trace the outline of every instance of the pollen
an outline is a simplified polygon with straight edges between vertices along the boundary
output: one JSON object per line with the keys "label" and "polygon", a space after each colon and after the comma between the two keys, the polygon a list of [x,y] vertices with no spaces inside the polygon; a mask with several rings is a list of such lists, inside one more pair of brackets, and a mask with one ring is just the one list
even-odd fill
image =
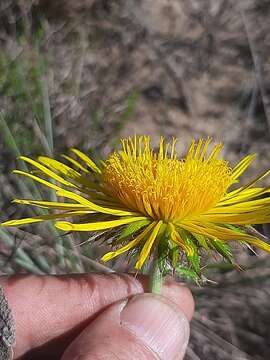
{"label": "pollen", "polygon": [[196,144],[192,142],[185,157],[178,160],[175,148],[176,140],[174,139],[169,143],[165,143],[164,139],[160,138],[159,147],[156,152],[151,148],[150,137],[143,137],[135,137],[122,140],[122,148],[111,155],[105,163],[102,175],[104,183],[110,193],[129,209],[143,214],[156,220],[162,220],[166,222],[190,219],[205,212],[217,204],[225,195],[229,186],[233,183],[232,172],[227,162],[217,158],[222,148],[221,144],[215,145],[207,156],[210,139],[200,141]]}

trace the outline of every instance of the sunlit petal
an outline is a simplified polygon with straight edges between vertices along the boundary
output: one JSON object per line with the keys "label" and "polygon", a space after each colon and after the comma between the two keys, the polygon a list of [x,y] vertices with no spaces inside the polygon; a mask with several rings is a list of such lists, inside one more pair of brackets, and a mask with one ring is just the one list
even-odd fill
{"label": "sunlit petal", "polygon": [[60,222],[56,222],[55,226],[59,229],[61,230],[68,231],[96,231],[106,229],[113,228],[128,224],[136,221],[143,220],[146,218],[144,217],[132,217],[130,218],[123,218],[118,220],[104,221],[97,222],[93,223],[82,223]]}

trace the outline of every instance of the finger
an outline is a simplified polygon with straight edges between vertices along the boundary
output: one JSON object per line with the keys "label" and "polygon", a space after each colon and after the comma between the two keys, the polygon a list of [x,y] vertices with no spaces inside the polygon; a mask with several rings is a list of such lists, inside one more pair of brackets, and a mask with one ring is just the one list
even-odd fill
{"label": "finger", "polygon": [[61,353],[69,340],[73,338],[92,318],[98,312],[110,304],[121,299],[143,292],[143,288],[141,283],[132,277],[127,275],[96,275],[62,276],[18,276],[7,279],[4,283],[4,287],[16,324],[16,334],[17,342],[14,350],[16,358],[26,353],[28,350],[40,347],[45,344],[49,345],[51,351],[56,351],[56,348]]}
{"label": "finger", "polygon": [[[176,282],[174,278],[172,277],[166,277],[164,283],[162,290],[162,295],[169,299],[171,301],[175,303],[183,312],[189,321],[192,319],[194,313],[195,307],[194,299],[193,298],[190,290],[186,286],[184,283]],[[148,288],[148,281],[147,283],[147,290]]]}
{"label": "finger", "polygon": [[[41,354],[47,354],[48,359],[53,353],[57,359],[63,352],[68,343],[103,309],[114,302],[144,292],[144,287],[148,288],[146,278],[140,280],[128,275],[123,274],[99,275],[94,274],[90,275],[58,276],[46,276],[42,277],[32,276],[19,276],[1,279],[14,316],[16,324],[17,343],[15,349],[15,357],[18,357],[32,349],[40,350],[35,352],[36,358],[41,359]],[[163,288],[163,294],[182,306],[188,317],[192,316],[194,306],[188,289],[169,279]]]}
{"label": "finger", "polygon": [[174,303],[164,297],[151,294],[142,294],[134,297],[130,300],[126,301],[122,301],[112,305],[98,316],[73,342],[68,348],[64,354],[61,360],[72,360],[76,359],[93,360],[101,359],[120,360],[134,360],[138,359],[143,360],[152,360],[156,359],[167,360],[179,360],[183,358],[187,345],[189,337],[189,323],[181,308]]}

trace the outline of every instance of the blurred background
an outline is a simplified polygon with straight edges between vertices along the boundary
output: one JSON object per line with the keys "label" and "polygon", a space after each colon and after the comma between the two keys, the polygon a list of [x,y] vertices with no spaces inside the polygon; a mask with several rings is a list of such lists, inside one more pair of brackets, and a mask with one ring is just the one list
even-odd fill
{"label": "blurred background", "polygon": [[[155,144],[161,134],[167,139],[179,137],[178,150],[181,155],[192,138],[211,136],[215,140],[224,142],[223,156],[233,164],[246,154],[256,152],[258,156],[243,181],[270,166],[270,0],[76,0],[0,0],[0,219],[36,215],[43,213],[13,205],[11,198],[54,197],[31,182],[10,174],[14,168],[25,168],[15,159],[21,154],[32,156],[46,154],[58,157],[70,147],[75,146],[98,158],[106,156],[118,143],[120,137],[136,134],[150,134]],[[192,324],[191,339],[185,360],[270,360],[270,256],[259,251],[257,255],[235,248],[239,263],[245,271],[239,271],[215,258],[206,270],[213,282],[203,287],[191,285],[196,300],[197,310]],[[97,261],[103,244],[98,247],[89,246],[88,236],[75,234],[64,236],[56,231],[50,223],[20,229],[0,230],[0,270],[2,274],[25,272],[41,274],[108,270]],[[270,232],[267,225],[257,229],[267,237]],[[85,245],[77,246],[85,240]]]}

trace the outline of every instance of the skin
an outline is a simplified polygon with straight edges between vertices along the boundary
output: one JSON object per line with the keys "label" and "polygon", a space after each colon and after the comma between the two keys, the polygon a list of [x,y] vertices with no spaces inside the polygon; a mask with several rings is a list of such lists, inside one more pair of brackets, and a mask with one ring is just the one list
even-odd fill
{"label": "skin", "polygon": [[122,274],[113,274],[107,275],[91,274],[89,275],[55,276],[24,276],[4,277],[0,278],[0,282],[3,287],[16,323],[16,336],[17,340],[14,350],[14,359],[22,359],[101,360],[139,359],[143,360],[162,359],[171,360],[183,358],[189,336],[189,322],[192,317],[194,309],[194,302],[189,289],[169,278],[165,281],[161,295],[146,294],[148,278],[136,278],[132,275]]}

